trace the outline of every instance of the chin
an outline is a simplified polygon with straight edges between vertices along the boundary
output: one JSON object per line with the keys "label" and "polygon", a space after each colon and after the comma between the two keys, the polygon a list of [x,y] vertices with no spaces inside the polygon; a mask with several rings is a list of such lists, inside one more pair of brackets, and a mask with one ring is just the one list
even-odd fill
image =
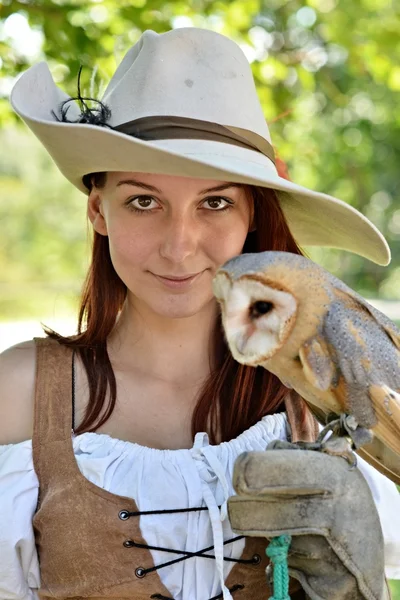
{"label": "chin", "polygon": [[182,319],[189,318],[204,312],[209,311],[211,306],[216,307],[216,302],[212,294],[204,298],[199,298],[198,292],[194,297],[189,295],[177,297],[162,297],[161,295],[157,298],[150,298],[146,301],[145,297],[140,299],[140,304],[146,306],[146,311],[149,311],[160,317],[168,319]]}
{"label": "chin", "polygon": [[167,310],[157,310],[157,308],[154,308],[153,311],[157,315],[166,319],[185,319],[193,317],[197,315],[202,311],[203,307],[198,309],[192,306],[190,307],[180,307],[182,308],[177,307],[173,309]]}

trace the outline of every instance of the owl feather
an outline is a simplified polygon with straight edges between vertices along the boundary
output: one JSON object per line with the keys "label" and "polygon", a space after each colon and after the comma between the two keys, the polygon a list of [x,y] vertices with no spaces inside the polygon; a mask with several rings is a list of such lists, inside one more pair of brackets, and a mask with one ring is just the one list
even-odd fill
{"label": "owl feather", "polygon": [[340,280],[304,256],[283,252],[266,252],[236,257],[221,267],[214,280],[214,292],[221,305],[223,323],[228,344],[234,356],[240,363],[264,367],[279,377],[284,384],[293,389],[304,399],[319,422],[325,424],[330,415],[352,415],[360,428],[373,432],[374,440],[356,451],[372,465],[400,485],[400,332],[393,322]]}

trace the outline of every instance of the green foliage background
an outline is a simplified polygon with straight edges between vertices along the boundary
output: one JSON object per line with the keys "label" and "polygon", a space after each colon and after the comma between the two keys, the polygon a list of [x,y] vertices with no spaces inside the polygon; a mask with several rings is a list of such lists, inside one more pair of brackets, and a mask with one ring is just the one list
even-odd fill
{"label": "green foliage background", "polygon": [[[81,80],[84,94],[100,96],[125,51],[148,28],[163,32],[173,27],[193,25],[213,29],[227,35],[242,45],[251,63],[259,94],[278,154],[288,163],[291,178],[298,183],[341,198],[360,210],[376,224],[388,239],[393,255],[392,265],[383,269],[357,256],[334,250],[312,249],[311,256],[365,296],[392,299],[400,299],[400,202],[399,195],[400,133],[400,3],[389,0],[192,0],[91,0],[0,0],[0,303],[0,320],[67,314],[74,310],[89,258],[88,230],[85,215],[85,197],[64,180],[46,153],[13,113],[8,102],[8,95],[15,78],[34,62],[47,60],[56,82],[72,96],[76,94],[78,68],[83,65]],[[400,599],[400,584],[392,581],[393,597]]]}
{"label": "green foliage background", "polygon": [[[81,80],[84,93],[93,93],[100,97],[112,73],[128,47],[149,27],[161,33],[173,27],[192,25],[214,29],[229,36],[242,45],[250,60],[267,121],[271,123],[273,142],[279,154],[288,164],[291,178],[298,183],[336,196],[350,203],[372,219],[388,239],[393,255],[391,266],[384,268],[351,254],[333,250],[313,249],[310,255],[365,296],[398,300],[400,280],[400,209],[399,190],[400,126],[400,42],[400,4],[387,0],[288,0],[191,0],[187,1],[141,0],[117,1],[59,0],[1,0],[0,5],[0,57],[2,64],[0,111],[0,215],[2,235],[0,241],[0,318],[16,318],[28,315],[41,318],[55,307],[59,314],[74,307],[87,264],[87,231],[84,214],[85,197],[65,182],[38,143],[12,112],[7,95],[16,76],[39,59],[47,59],[55,81],[71,95],[76,95],[78,68],[83,65]],[[12,35],[17,27],[36,51],[30,52]]]}

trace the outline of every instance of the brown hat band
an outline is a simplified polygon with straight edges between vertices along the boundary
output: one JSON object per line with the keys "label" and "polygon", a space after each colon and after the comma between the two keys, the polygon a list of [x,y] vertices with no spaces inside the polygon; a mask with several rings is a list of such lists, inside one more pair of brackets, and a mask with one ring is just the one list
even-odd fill
{"label": "brown hat band", "polygon": [[[207,140],[227,143],[245,148],[254,151],[261,152],[260,149],[253,145],[246,139],[236,134],[232,131],[221,125],[206,121],[182,117],[166,116],[157,116],[155,117],[144,117],[116,126],[112,126],[113,130],[135,137],[145,141],[168,139],[194,139]],[[264,139],[265,150],[264,154],[275,164],[275,157],[272,145]]]}

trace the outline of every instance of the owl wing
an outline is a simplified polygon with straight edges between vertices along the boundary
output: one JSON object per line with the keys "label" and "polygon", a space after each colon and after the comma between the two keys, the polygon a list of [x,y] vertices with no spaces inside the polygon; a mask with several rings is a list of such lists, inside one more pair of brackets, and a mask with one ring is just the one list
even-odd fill
{"label": "owl wing", "polygon": [[391,319],[370,304],[361,296],[349,287],[345,285],[342,281],[335,278],[336,280],[333,287],[335,295],[347,304],[353,304],[370,315],[370,316],[381,328],[391,340],[396,348],[400,351],[400,330]]}
{"label": "owl wing", "polygon": [[[327,311],[321,328],[316,336],[304,344],[299,353],[305,377],[315,388],[324,391],[330,390],[347,412],[353,414],[362,427],[372,428],[376,437],[373,444],[363,447],[359,452],[364,458],[391,479],[400,483],[400,393],[400,353],[397,345],[400,339],[397,328],[390,320],[375,309],[370,310],[368,303],[360,303],[356,295],[349,295],[339,288],[336,300],[332,302]],[[316,415],[319,421],[322,415]]]}
{"label": "owl wing", "polygon": [[380,472],[399,486],[400,486],[400,470],[399,466],[400,460],[398,454],[394,452],[380,440],[376,436],[371,444],[366,445],[358,449],[357,453]]}
{"label": "owl wing", "polygon": [[[335,349],[336,364],[348,388],[348,408],[361,425],[373,428],[376,436],[400,456],[400,348],[400,333],[395,325],[384,315],[364,301],[360,302],[360,297],[355,294],[350,296],[340,290],[335,290],[337,298],[326,313],[323,324],[323,336],[327,344]],[[377,424],[372,422],[377,419]]]}

